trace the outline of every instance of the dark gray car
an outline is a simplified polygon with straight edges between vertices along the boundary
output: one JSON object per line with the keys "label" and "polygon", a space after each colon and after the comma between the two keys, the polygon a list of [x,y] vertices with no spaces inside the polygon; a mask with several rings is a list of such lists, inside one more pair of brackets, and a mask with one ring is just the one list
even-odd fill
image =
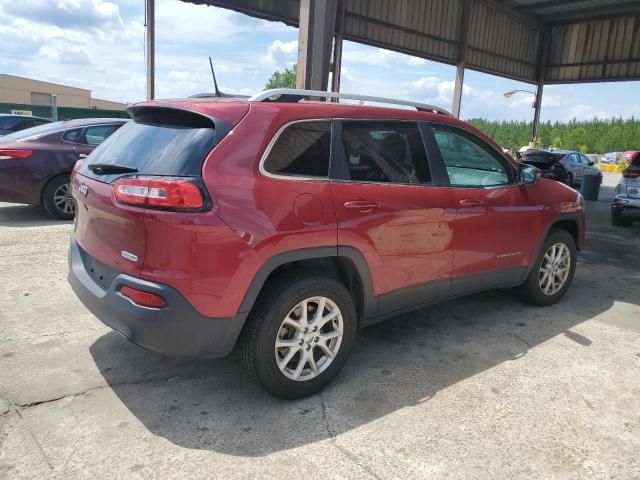
{"label": "dark gray car", "polygon": [[50,120],[43,118],[31,116],[24,116],[12,114],[0,114],[0,136],[9,134],[32,127],[50,123]]}

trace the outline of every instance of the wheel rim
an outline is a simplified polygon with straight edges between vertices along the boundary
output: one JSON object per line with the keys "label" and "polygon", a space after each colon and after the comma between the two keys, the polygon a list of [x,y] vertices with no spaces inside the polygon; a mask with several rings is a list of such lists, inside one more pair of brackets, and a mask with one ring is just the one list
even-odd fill
{"label": "wheel rim", "polygon": [[546,295],[550,296],[555,294],[562,289],[566,282],[569,275],[571,264],[571,253],[567,245],[563,243],[556,243],[549,248],[545,254],[541,263],[539,274],[539,285],[542,292]]}
{"label": "wheel rim", "polygon": [[279,328],[275,343],[275,355],[276,363],[280,371],[288,378],[295,381],[306,381],[317,377],[328,368],[336,357],[342,342],[343,334],[343,319],[340,309],[331,299],[322,296],[306,298],[292,308],[283,320]]}
{"label": "wheel rim", "polygon": [[61,212],[65,214],[73,214],[75,211],[75,205],[71,193],[70,183],[65,184],[61,185],[54,191],[53,197],[53,201],[56,208]]}

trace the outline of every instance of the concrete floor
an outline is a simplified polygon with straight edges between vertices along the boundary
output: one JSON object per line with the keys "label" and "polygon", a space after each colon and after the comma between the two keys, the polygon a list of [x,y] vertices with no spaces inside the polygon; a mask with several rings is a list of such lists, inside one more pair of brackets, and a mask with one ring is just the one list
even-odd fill
{"label": "concrete floor", "polygon": [[290,403],[271,398],[245,376],[234,358],[197,362],[177,362],[140,350],[103,326],[76,299],[66,282],[66,253],[71,224],[51,221],[36,208],[0,203],[0,478],[127,478],[281,478],[505,478],[615,478],[640,479],[640,225],[627,229],[610,226],[608,207],[617,175],[607,175],[600,202],[588,202],[588,248],[581,254],[574,284],[559,305],[538,309],[523,304],[506,292],[488,292],[402,316],[365,330],[348,364],[336,382],[318,396]]}

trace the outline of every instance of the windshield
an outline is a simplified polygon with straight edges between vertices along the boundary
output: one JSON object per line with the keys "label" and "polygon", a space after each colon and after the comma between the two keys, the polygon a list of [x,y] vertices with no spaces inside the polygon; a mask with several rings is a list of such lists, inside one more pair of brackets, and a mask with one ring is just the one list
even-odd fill
{"label": "windshield", "polygon": [[34,137],[38,137],[58,132],[64,130],[64,126],[65,122],[60,121],[58,122],[49,123],[26,129],[7,135],[1,137],[0,141],[20,141]]}

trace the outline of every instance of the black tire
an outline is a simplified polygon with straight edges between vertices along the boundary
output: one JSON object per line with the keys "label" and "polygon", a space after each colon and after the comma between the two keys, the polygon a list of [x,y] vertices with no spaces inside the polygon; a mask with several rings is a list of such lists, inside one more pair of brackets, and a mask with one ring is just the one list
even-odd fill
{"label": "black tire", "polygon": [[616,226],[627,227],[633,226],[632,225],[633,221],[631,219],[622,217],[618,214],[617,216],[613,211],[611,217],[612,225]]}
{"label": "black tire", "polygon": [[70,208],[67,202],[60,203],[59,198],[56,198],[61,194],[65,187],[70,195],[70,175],[61,175],[50,180],[45,187],[42,194],[42,203],[46,211],[52,216],[58,219],[65,220],[70,220],[74,218],[75,214],[75,205],[72,198],[69,196],[67,201],[71,202],[72,207]]}
{"label": "black tire", "polygon": [[568,186],[573,187],[574,183],[573,173],[569,172],[565,175],[565,182]]}
{"label": "black tire", "polygon": [[[356,336],[357,328],[357,318],[352,298],[344,286],[335,280],[327,277],[294,273],[281,275],[269,283],[260,295],[243,331],[238,347],[240,359],[247,372],[258,381],[267,392],[276,397],[289,400],[305,397],[319,391],[331,382],[340,371],[347,359]],[[326,368],[314,377],[303,381],[297,381],[288,377],[279,369],[276,359],[275,343],[285,318],[298,304],[306,299],[318,296],[329,298],[339,309],[342,316],[342,340],[336,354]],[[312,347],[312,353],[317,347]]]}
{"label": "black tire", "polygon": [[[531,304],[539,306],[546,306],[556,303],[566,292],[570,285],[575,272],[577,253],[575,241],[572,235],[565,230],[559,229],[554,229],[549,234],[542,246],[531,271],[525,282],[516,289],[524,300]],[[570,254],[569,272],[562,286],[558,291],[551,295],[544,293],[540,284],[540,271],[545,255],[550,248],[559,243],[567,246]]]}

